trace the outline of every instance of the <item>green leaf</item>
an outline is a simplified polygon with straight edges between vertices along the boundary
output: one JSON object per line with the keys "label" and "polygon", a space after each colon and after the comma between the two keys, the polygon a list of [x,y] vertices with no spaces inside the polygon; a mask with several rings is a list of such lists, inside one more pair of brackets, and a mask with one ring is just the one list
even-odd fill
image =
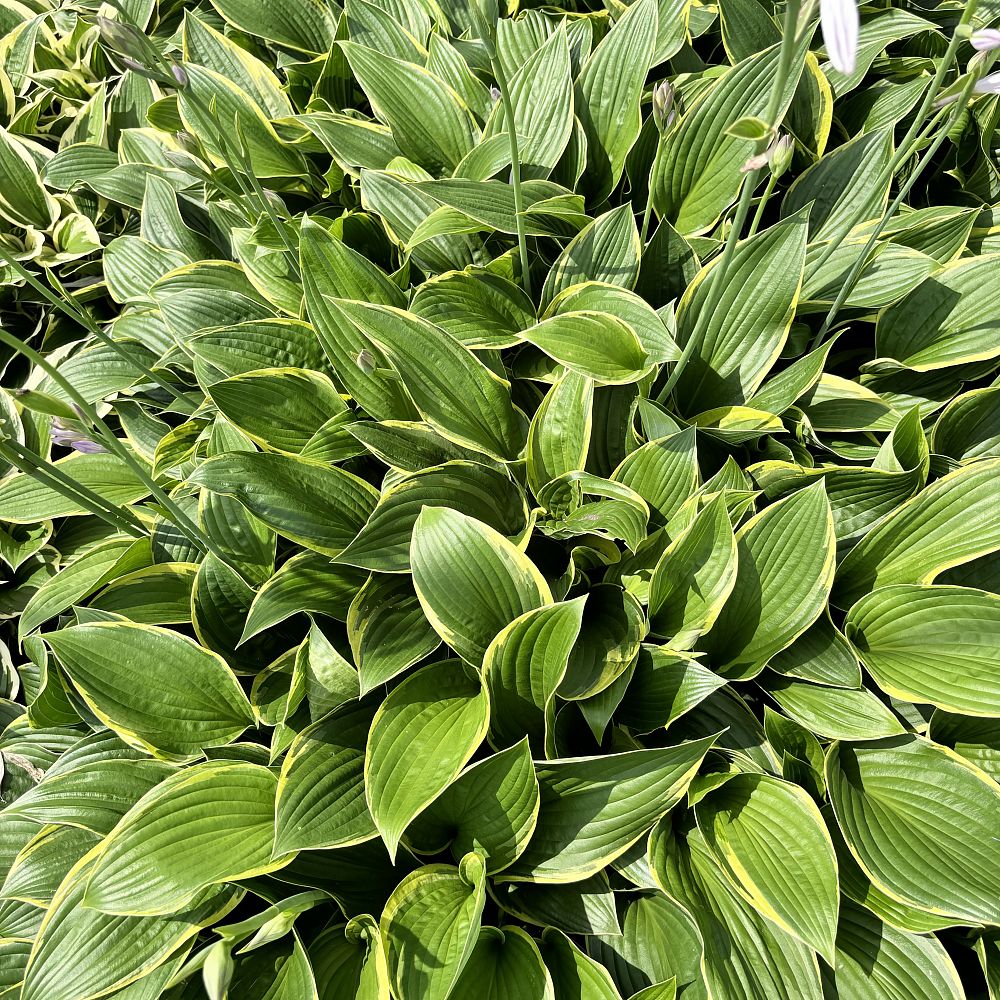
{"label": "green leaf", "polygon": [[650,507],[656,524],[667,523],[695,491],[699,478],[696,432],[689,428],[682,431],[649,441],[628,454],[611,475],[613,480],[635,490]]}
{"label": "green leaf", "polygon": [[603,281],[585,281],[565,289],[554,298],[544,313],[546,317],[581,311],[609,314],[618,318],[632,328],[648,358],[648,364],[677,360],[681,354],[673,338],[674,325],[672,311],[658,312],[639,295],[619,285]]}
{"label": "green leaf", "polygon": [[[214,70],[240,86],[270,118],[280,118],[291,114],[292,109],[276,75],[259,59],[192,13],[187,11],[183,25],[184,57],[190,61]],[[174,211],[177,211],[172,189],[158,177],[147,181],[147,195],[144,200],[143,223],[146,228],[151,228],[163,221],[155,216],[172,213],[166,199],[174,201]],[[229,7],[228,13],[237,15],[230,22],[234,24],[248,11],[240,11],[240,0],[223,1],[221,7]],[[165,246],[171,245],[148,234],[152,242]],[[200,250],[192,256],[211,256]],[[309,9],[308,3],[302,10],[308,17]],[[224,17],[230,18],[220,9]],[[159,211],[151,211],[155,206]]]}
{"label": "green leaf", "polygon": [[[778,62],[779,46],[775,45],[743,61],[725,73],[709,88],[702,89],[679,125],[664,140],[662,154],[658,159],[650,181],[655,210],[682,235],[698,234],[709,230],[735,198],[739,188],[742,166],[755,149],[752,141],[726,136],[725,131],[730,124],[747,115],[762,116],[766,111]],[[793,56],[792,69],[785,90],[780,96],[779,121],[792,97],[801,71],[803,54],[801,46]]]}
{"label": "green leaf", "polygon": [[929,935],[909,934],[881,921],[867,909],[845,899],[842,908],[836,943],[837,951],[832,973],[825,971],[827,980],[842,1000],[859,1000],[863,997],[875,1000],[889,1000],[896,997],[917,996],[931,1000],[962,1000],[966,995],[962,982],[949,954],[937,939]]}
{"label": "green leaf", "polygon": [[264,766],[230,761],[208,761],[175,773],[144,796],[124,817],[104,843],[87,882],[82,904],[110,914],[135,915],[168,914],[191,903],[205,887],[276,870],[289,861],[287,856],[272,860],[274,841],[274,805],[278,779]]}
{"label": "green leaf", "polygon": [[317,612],[346,622],[351,603],[357,591],[366,581],[368,574],[348,566],[333,565],[326,557],[307,551],[293,556],[259,589],[249,609],[240,641],[245,642],[293,615],[302,612]]}
{"label": "green leaf", "polygon": [[891,128],[861,135],[825,156],[796,178],[782,202],[782,216],[789,216],[809,207],[808,218],[811,242],[835,238],[843,239],[843,232],[858,221],[879,217],[885,209],[889,188],[887,173],[893,152],[893,137]]}
{"label": "green leaf", "polygon": [[643,645],[619,707],[615,711],[615,719],[637,734],[651,733],[660,728],[668,726],[725,684],[724,680],[693,659],[662,647]]}
{"label": "green leaf", "polygon": [[718,495],[700,511],[687,529],[670,543],[654,567],[649,586],[649,613],[651,630],[669,639],[674,649],[690,648],[702,634],[711,629],[732,592],[737,580],[737,548],[724,495]]}
{"label": "green leaf", "polygon": [[237,375],[212,384],[209,388],[211,399],[227,419],[255,442],[277,451],[299,455],[321,427],[335,414],[347,411],[347,406],[328,377],[320,372],[293,368],[268,368]]}
{"label": "green leaf", "polygon": [[756,675],[771,657],[787,646],[813,623],[823,610],[833,581],[835,546],[829,503],[819,483],[767,507],[741,528],[736,537],[738,559],[736,583],[711,631],[699,643],[715,670],[724,676],[742,678]]}
{"label": "green leaf", "polygon": [[60,207],[43,185],[34,159],[19,137],[13,135],[4,128],[0,128],[0,169],[6,179],[3,192],[0,196],[0,216],[15,226],[24,227],[30,226],[44,231],[50,229],[59,218]]}
{"label": "green leaf", "polygon": [[361,695],[387,682],[437,649],[440,640],[425,617],[411,583],[406,578],[373,576],[357,594],[348,612],[347,624],[353,659],[357,665]]}
{"label": "green leaf", "polygon": [[323,351],[317,341],[317,334],[309,325],[292,319],[280,318],[255,320],[230,326],[207,330],[193,338],[187,345],[196,358],[196,371],[199,362],[216,370],[225,378],[269,368],[291,368],[323,370],[325,366]]}
{"label": "green leaf", "polygon": [[369,701],[359,703],[355,701],[344,704],[297,735],[285,756],[278,781],[275,815],[274,854],[281,855],[292,851],[345,847],[373,839],[378,833],[365,798],[365,747],[375,708]]}
{"label": "green leaf", "polygon": [[488,646],[502,629],[523,614],[552,601],[548,584],[533,563],[504,536],[480,521],[445,507],[424,507],[418,517],[413,532],[410,558],[416,592],[428,620],[444,641],[471,664],[482,662]]}
{"label": "green leaf", "polygon": [[816,956],[812,949],[764,918],[742,898],[719,869],[698,830],[690,830],[682,837],[662,823],[652,832],[650,848],[651,863],[659,883],[670,888],[671,894],[694,918],[705,946],[704,967],[710,996],[719,1000],[819,1000],[823,996]]}
{"label": "green leaf", "polygon": [[[470,854],[464,857],[458,868],[446,865],[429,865],[409,874],[394,890],[382,914],[380,928],[385,942],[393,990],[396,996],[419,996],[428,1000],[446,1000],[470,957],[478,937],[485,900],[484,869],[480,857]],[[430,950],[423,942],[430,942]]]}
{"label": "green leaf", "polygon": [[507,537],[519,537],[527,525],[529,515],[525,500],[517,484],[502,472],[478,463],[453,461],[440,465],[434,463],[396,481],[384,490],[372,515],[355,538],[338,556],[338,561],[378,572],[397,573],[410,571],[410,552],[413,529],[422,508],[446,507],[481,521]]}
{"label": "green leaf", "polygon": [[[758,389],[783,348],[797,304],[806,244],[806,216],[799,214],[738,245],[726,276],[726,288],[718,299],[714,290],[717,263],[707,264],[688,287],[677,309],[677,340],[682,347],[687,344],[699,324],[701,333],[676,391],[681,412],[696,413],[747,401]],[[707,322],[698,320],[711,301],[713,310]]]}
{"label": "green leaf", "polygon": [[84,762],[63,772],[54,771],[19,797],[5,811],[5,822],[17,817],[26,817],[39,824],[55,823],[84,828],[104,837],[137,800],[175,772],[174,768],[162,762],[133,756],[122,759],[100,759]]}
{"label": "green leaf", "polygon": [[434,173],[451,172],[473,147],[478,139],[478,131],[466,104],[452,88],[433,73],[419,66],[391,57],[355,42],[340,42],[341,47],[360,85],[369,98],[376,113],[389,127],[401,151],[412,160]]}
{"label": "green leaf", "polygon": [[770,129],[766,122],[755,116],[747,116],[736,121],[726,129],[726,135],[739,139],[746,139],[758,141],[767,138],[770,133]]}
{"label": "green leaf", "polygon": [[1000,388],[990,387],[963,393],[952,400],[942,412],[933,429],[933,450],[961,462],[974,459],[1000,457],[1000,428],[997,424],[997,397],[1000,393]]}
{"label": "green leaf", "polygon": [[769,661],[769,668],[786,676],[814,683],[846,688],[861,688],[862,676],[857,654],[844,636],[833,624],[828,614],[820,616],[806,631]]}
{"label": "green leaf", "polygon": [[574,96],[577,113],[587,139],[588,170],[584,176],[592,193],[592,200],[599,203],[617,184],[624,168],[626,156],[638,137],[641,125],[640,106],[643,85],[652,60],[658,29],[657,8],[653,0],[637,0],[625,12],[589,57],[576,80]]}
{"label": "green leaf", "polygon": [[1000,505],[997,501],[999,460],[989,460],[958,469],[938,479],[879,523],[849,553],[838,568],[832,597],[837,606],[847,608],[873,589],[901,583],[930,583],[943,570],[963,564],[1000,548]]}
{"label": "green leaf", "polygon": [[535,493],[548,483],[569,472],[581,470],[585,465],[589,449],[593,415],[593,380],[568,370],[550,389],[536,411],[529,426],[527,449],[527,470],[529,483]]}
{"label": "green leaf", "polygon": [[46,640],[76,688],[93,712],[128,743],[167,759],[182,760],[198,756],[205,747],[232,742],[254,721],[249,702],[225,661],[180,634],[146,625],[124,622],[105,622],[75,626],[48,634]]}
{"label": "green leaf", "polygon": [[764,775],[744,774],[735,776],[700,800],[695,809],[698,826],[714,859],[742,895],[762,914],[833,962],[839,903],[837,865],[834,848],[819,811],[807,793],[793,784]]}
{"label": "green leaf", "polygon": [[168,915],[152,918],[106,914],[83,904],[88,875],[93,872],[94,856],[89,854],[71,872],[58,891],[44,919],[29,961],[20,995],[31,1000],[77,1000],[81,997],[102,996],[122,988],[139,977],[151,973],[202,929],[221,919],[239,902],[243,892],[232,886],[214,886],[195,895],[189,904]]}
{"label": "green leaf", "polygon": [[553,264],[546,278],[541,295],[542,308],[547,308],[562,293],[576,285],[588,281],[597,281],[630,289],[637,279],[641,249],[638,230],[630,205],[625,204],[600,216],[580,231],[567,245]]}
{"label": "green leaf", "polygon": [[22,849],[14,860],[3,884],[2,894],[5,899],[15,899],[33,902],[37,905],[47,907],[63,879],[76,862],[102,840],[99,836],[85,829],[66,826],[45,826]]}
{"label": "green leaf", "polygon": [[578,948],[564,933],[548,927],[543,933],[539,946],[552,980],[556,996],[578,997],[582,1000],[621,1000],[607,971]]}
{"label": "green leaf", "polygon": [[1000,630],[1000,597],[967,587],[904,585],[879,588],[853,605],[845,621],[845,633],[858,651],[864,665],[878,685],[893,697],[917,703],[929,703],[948,711],[975,716],[1000,717],[1000,690],[997,686],[999,671],[996,636]]}
{"label": "green leaf", "polygon": [[[77,453],[55,462],[56,468],[74,481],[94,492],[115,505],[123,506],[131,504],[147,495],[148,488],[131,467],[121,459],[109,454],[81,454]],[[18,524],[31,524],[43,519],[87,514],[88,510],[52,487],[24,473],[17,473],[0,481],[0,520]]]}
{"label": "green leaf", "polygon": [[514,746],[522,736],[528,736],[533,750],[539,754],[543,751],[548,714],[556,691],[562,680],[582,627],[585,598],[578,598],[570,602],[552,604],[527,612],[514,620],[495,636],[483,657],[483,673],[491,698],[490,737],[494,745],[504,747]]}
{"label": "green leaf", "polygon": [[191,621],[191,599],[193,587],[199,567],[192,562],[163,563],[122,574],[97,595],[88,601],[88,607],[121,615],[139,623],[151,625],[183,624]]}
{"label": "green leaf", "polygon": [[[560,26],[523,62],[509,81],[515,135],[526,138],[518,143],[523,178],[546,178],[557,164],[570,139],[573,127],[573,93],[570,53],[565,27]],[[484,134],[490,136],[510,131],[502,101],[498,101]]]}
{"label": "green leaf", "polygon": [[477,762],[465,770],[408,828],[407,837],[408,844],[424,853],[439,853],[447,847],[457,861],[473,848],[484,855],[488,873],[493,873],[511,865],[523,851],[534,829],[539,809],[539,794],[527,738],[510,748]]}
{"label": "green leaf", "polygon": [[521,288],[502,276],[484,270],[475,274],[463,271],[447,273],[426,282],[418,288],[410,305],[411,312],[445,330],[466,347],[476,349],[489,347],[504,348],[517,344],[519,332],[534,324],[534,307]]}
{"label": "green leaf", "polygon": [[587,940],[588,949],[610,972],[622,996],[642,996],[641,992],[666,979],[674,979],[686,996],[707,1000],[708,995],[702,967],[704,947],[699,932],[690,915],[677,902],[655,889],[631,896],[623,906],[621,935],[592,937]]}
{"label": "green leaf", "polygon": [[535,762],[541,801],[537,826],[524,854],[502,874],[502,879],[563,883],[586,879],[625,852],[681,799],[715,736],[664,749],[645,749],[584,758]]}
{"label": "green leaf", "polygon": [[340,996],[353,996],[359,1000],[382,1000],[389,995],[389,973],[384,948],[377,922],[367,913],[354,918],[345,925],[329,927],[317,935],[310,946],[309,955],[321,1000],[332,1000]]}
{"label": "green leaf", "polygon": [[492,372],[470,352],[433,325],[399,309],[368,303],[339,300],[333,306],[386,355],[423,418],[448,439],[480,451],[500,461],[508,461],[516,457],[523,447],[526,429],[525,416],[512,404],[509,383]]}
{"label": "green leaf", "polygon": [[275,10],[263,8],[249,0],[212,0],[214,6],[225,19],[239,29],[303,52],[312,53],[323,53],[328,51],[335,36],[335,19],[330,10],[319,0],[309,0],[289,10]]}
{"label": "green leaf", "polygon": [[1000,790],[991,779],[957,755],[916,736],[902,736],[879,743],[833,744],[827,759],[827,785],[837,820],[853,855],[875,885],[894,898],[929,913],[953,917],[967,923],[997,923],[1000,848],[994,834],[1000,810]]}
{"label": "green leaf", "polygon": [[301,176],[307,169],[301,153],[290,144],[283,142],[256,102],[234,82],[214,70],[186,62],[183,67],[188,79],[187,85],[179,91],[179,107],[182,119],[189,131],[198,135],[213,155],[223,162],[240,144],[240,136],[247,151],[251,168],[259,178]]}
{"label": "green leaf", "polygon": [[904,730],[899,720],[874,694],[863,688],[854,689],[823,686],[774,675],[764,677],[763,686],[785,713],[801,725],[820,736],[847,741],[876,739],[901,734]]}
{"label": "green leaf", "polygon": [[411,821],[440,795],[453,782],[485,737],[489,718],[489,699],[480,677],[456,659],[428,666],[408,677],[389,694],[376,713],[368,738],[364,767],[365,789],[371,814],[391,857],[395,857],[400,838]]}
{"label": "green leaf", "polygon": [[880,314],[876,330],[876,346],[879,357],[892,359],[908,369],[926,371],[995,358],[1000,352],[1000,341],[990,319],[990,300],[988,291],[1000,273],[1000,257],[992,255],[949,264],[926,279],[901,301]]}
{"label": "green leaf", "polygon": [[361,479],[340,469],[284,455],[242,452],[234,452],[209,458],[196,469],[189,481],[214,493],[235,498],[252,514],[281,535],[325,555],[336,556],[356,535],[374,508],[378,497],[377,491]]}
{"label": "green leaf", "polygon": [[647,366],[648,357],[633,329],[620,319],[602,312],[579,311],[563,313],[546,319],[522,332],[520,338],[536,347],[571,371],[594,380],[600,384],[621,384],[637,381],[649,370]]}
{"label": "green leaf", "polygon": [[578,640],[570,654],[565,673],[558,689],[559,696],[567,700],[580,700],[590,698],[605,691],[629,669],[636,659],[646,628],[641,608],[637,600],[626,591],[612,584],[601,584],[592,588],[587,598],[586,611]]}
{"label": "green leaf", "polygon": [[546,1000],[553,994],[551,980],[535,942],[524,930],[509,925],[502,930],[494,927],[482,927],[475,945],[449,996],[457,1000]]}
{"label": "green leaf", "polygon": [[23,610],[18,623],[19,637],[23,638],[47,621],[83,600],[96,590],[120,568],[127,572],[133,559],[137,568],[144,560],[138,556],[135,540],[125,537],[115,537],[107,540],[82,553],[36,591]]}

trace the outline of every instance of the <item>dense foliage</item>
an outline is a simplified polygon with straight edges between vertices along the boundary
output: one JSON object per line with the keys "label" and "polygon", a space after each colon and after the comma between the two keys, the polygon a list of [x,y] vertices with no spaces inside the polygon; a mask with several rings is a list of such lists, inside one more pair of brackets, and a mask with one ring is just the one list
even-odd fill
{"label": "dense foliage", "polygon": [[0,554],[5,582],[0,593],[0,996],[30,1000],[229,998],[250,1000],[951,1000],[1000,996],[1000,319],[1000,178],[996,158],[995,5],[871,2],[857,11],[851,0],[642,0],[505,10],[454,0],[138,0],[0,1]]}

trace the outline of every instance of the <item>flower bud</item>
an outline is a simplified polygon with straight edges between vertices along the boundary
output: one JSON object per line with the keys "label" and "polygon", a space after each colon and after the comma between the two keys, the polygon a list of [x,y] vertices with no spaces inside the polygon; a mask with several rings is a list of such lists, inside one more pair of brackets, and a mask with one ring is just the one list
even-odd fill
{"label": "flower bud", "polygon": [[89,454],[101,453],[107,450],[103,446],[89,438],[78,429],[66,423],[62,419],[57,417],[52,423],[49,437],[54,445],[70,448],[80,453]]}
{"label": "flower bud", "polygon": [[100,32],[101,39],[105,47],[115,54],[119,62],[127,69],[141,76],[160,83],[170,83],[174,81],[160,68],[162,58],[150,39],[135,27],[103,16],[98,16],[95,20]]}
{"label": "flower bud", "polygon": [[790,135],[784,133],[769,148],[769,165],[771,174],[778,180],[790,167],[794,150],[794,145]]}
{"label": "flower bud", "polygon": [[674,106],[675,96],[675,88],[666,81],[662,81],[653,91],[652,100],[652,113],[655,126],[662,135],[674,124],[676,113]]}

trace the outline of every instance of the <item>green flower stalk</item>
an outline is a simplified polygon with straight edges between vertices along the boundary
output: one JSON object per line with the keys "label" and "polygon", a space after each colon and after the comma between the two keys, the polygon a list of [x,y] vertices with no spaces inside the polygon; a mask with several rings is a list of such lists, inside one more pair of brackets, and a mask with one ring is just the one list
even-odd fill
{"label": "green flower stalk", "polygon": [[[712,295],[701,311],[681,355],[658,393],[657,399],[662,402],[668,399],[700,342],[704,330],[722,294],[737,244],[748,214],[754,191],[759,178],[760,167],[752,166],[745,174],[736,211],[712,281]],[[785,10],[784,23],[777,68],[764,118],[774,132],[779,123],[777,119],[785,86],[791,69],[793,53],[797,42],[795,29],[799,10],[799,0],[789,0]],[[766,138],[759,141],[758,156],[766,150],[768,142]]]}

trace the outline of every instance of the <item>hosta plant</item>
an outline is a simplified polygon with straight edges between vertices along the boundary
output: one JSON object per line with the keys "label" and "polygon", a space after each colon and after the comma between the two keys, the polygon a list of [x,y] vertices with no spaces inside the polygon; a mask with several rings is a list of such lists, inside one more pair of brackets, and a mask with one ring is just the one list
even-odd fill
{"label": "hosta plant", "polygon": [[645,0],[498,6],[472,0],[1,0],[0,5],[0,618],[0,996],[28,1000],[672,1000],[973,1000],[1000,997],[1000,196],[996,3],[826,0]]}

